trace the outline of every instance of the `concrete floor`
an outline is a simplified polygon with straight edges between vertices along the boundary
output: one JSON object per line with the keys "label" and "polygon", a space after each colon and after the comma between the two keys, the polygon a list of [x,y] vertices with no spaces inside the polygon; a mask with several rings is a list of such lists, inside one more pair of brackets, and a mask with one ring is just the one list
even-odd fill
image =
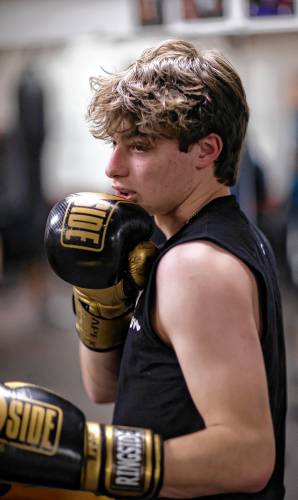
{"label": "concrete floor", "polygon": [[[0,312],[1,346],[0,355],[1,377],[2,381],[28,381],[46,387],[62,395],[83,410],[88,420],[109,422],[112,412],[112,405],[96,405],[90,402],[84,392],[80,376],[78,358],[78,341],[74,328],[74,320],[70,305],[71,297],[70,287],[57,278],[46,268],[39,272],[40,280],[25,279],[25,274],[18,275],[0,286]],[[298,292],[287,286],[282,286],[288,360],[289,404],[287,434],[286,473],[287,500],[297,500],[298,496]]]}

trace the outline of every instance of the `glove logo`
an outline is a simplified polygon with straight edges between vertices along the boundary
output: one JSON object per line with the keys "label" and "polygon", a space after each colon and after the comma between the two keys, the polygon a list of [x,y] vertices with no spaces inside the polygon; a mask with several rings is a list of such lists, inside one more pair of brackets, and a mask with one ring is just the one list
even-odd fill
{"label": "glove logo", "polygon": [[40,401],[24,401],[20,399],[8,397],[6,399],[1,393],[0,398],[0,442],[39,453],[49,455],[55,454],[58,447],[61,432],[63,416],[62,412],[60,408]]}
{"label": "glove logo", "polygon": [[92,203],[93,197],[89,192],[87,197],[79,196],[75,199],[72,199],[67,208],[64,219],[61,234],[61,246],[98,252],[103,251],[106,232],[113,212],[119,203],[112,205],[107,201],[102,200],[98,203],[98,197],[94,198],[94,203]]}
{"label": "glove logo", "polygon": [[107,471],[105,485],[109,494],[118,494],[122,492],[133,495],[139,494],[143,494],[148,490],[151,474],[151,453],[150,449],[151,441],[151,435],[143,429],[139,429],[127,428],[119,426],[116,427],[106,426],[107,452]]}

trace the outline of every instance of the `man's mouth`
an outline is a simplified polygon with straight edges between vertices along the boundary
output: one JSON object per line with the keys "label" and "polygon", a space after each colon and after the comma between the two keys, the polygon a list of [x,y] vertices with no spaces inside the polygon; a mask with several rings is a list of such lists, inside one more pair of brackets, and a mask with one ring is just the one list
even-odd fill
{"label": "man's mouth", "polygon": [[134,200],[136,194],[134,191],[130,191],[124,188],[114,187],[113,188],[115,195],[125,199],[129,201],[133,201],[133,198]]}

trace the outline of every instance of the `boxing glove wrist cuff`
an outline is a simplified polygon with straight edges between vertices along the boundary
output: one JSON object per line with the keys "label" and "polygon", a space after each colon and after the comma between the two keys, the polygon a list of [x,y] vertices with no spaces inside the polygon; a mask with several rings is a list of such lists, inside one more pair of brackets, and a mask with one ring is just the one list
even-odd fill
{"label": "boxing glove wrist cuff", "polygon": [[131,302],[137,294],[137,290],[135,285],[135,291],[133,292],[127,297],[124,291],[124,283],[123,279],[114,285],[108,288],[96,289],[85,288],[76,286],[76,290],[85,296],[99,303],[103,306],[125,306],[126,302]]}
{"label": "boxing glove wrist cuff", "polygon": [[100,426],[95,423],[88,422],[86,428],[86,460],[82,477],[82,489],[110,496],[124,497],[149,498],[157,496],[162,484],[163,470],[163,446],[161,437],[148,429],[134,428],[119,426],[104,425]]}
{"label": "boxing glove wrist cuff", "polygon": [[133,299],[128,300],[125,296],[123,290],[123,280],[112,287],[100,290],[90,289],[75,287],[74,292],[75,297],[88,306],[88,309],[91,314],[100,316],[105,319],[113,319],[121,316],[132,308],[134,301]]}
{"label": "boxing glove wrist cuff", "polygon": [[105,351],[117,348],[124,342],[132,315],[133,307],[123,302],[116,304],[109,305],[103,304],[84,294],[80,289],[74,288],[73,293],[73,300],[74,310],[76,317],[76,329],[81,341],[90,349],[97,351]]}

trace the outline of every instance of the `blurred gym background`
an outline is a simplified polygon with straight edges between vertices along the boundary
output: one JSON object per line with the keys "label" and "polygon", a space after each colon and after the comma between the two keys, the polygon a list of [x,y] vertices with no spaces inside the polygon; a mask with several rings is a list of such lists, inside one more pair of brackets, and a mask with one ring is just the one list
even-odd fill
{"label": "blurred gym background", "polygon": [[242,160],[242,171],[235,193],[248,216],[259,224],[272,243],[277,256],[283,301],[288,361],[289,398],[286,467],[287,500],[297,500],[298,489],[298,176],[298,1],[194,0],[0,0],[0,296],[0,360],[1,380],[21,380],[43,385],[65,396],[84,411],[88,419],[109,422],[112,406],[91,404],[83,391],[78,361],[78,344],[71,307],[71,287],[53,275],[44,259],[43,234],[47,214],[54,203],[69,193],[81,191],[109,191],[109,183],[103,175],[110,147],[93,139],[88,130],[85,115],[90,97],[89,78],[100,74],[103,70],[112,71],[125,66],[145,48],[167,38],[185,38],[205,47],[221,49],[239,71],[246,89],[251,111],[251,121]]}

